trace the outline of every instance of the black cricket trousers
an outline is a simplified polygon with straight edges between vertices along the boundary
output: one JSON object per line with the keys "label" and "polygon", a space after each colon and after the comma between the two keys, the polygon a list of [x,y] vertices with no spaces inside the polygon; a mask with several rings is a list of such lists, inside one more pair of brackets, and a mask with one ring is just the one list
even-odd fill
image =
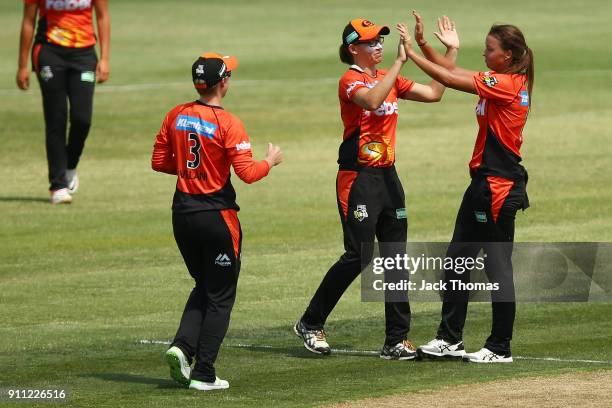
{"label": "black cricket trousers", "polygon": [[216,375],[214,365],[222,342],[229,326],[230,316],[234,304],[240,267],[241,232],[236,210],[212,210],[187,213],[173,213],[172,220],[175,239],[190,274],[195,279],[195,285],[186,303],[176,335],[172,345],[180,348],[185,354],[190,362],[195,358],[195,365],[190,378],[201,381],[214,382]]}
{"label": "black cricket trousers", "polygon": [[[387,246],[380,246],[380,256],[394,257],[405,253],[407,236],[407,221],[404,192],[394,166],[386,168],[363,168],[358,171],[341,170],[338,174],[337,183],[337,200],[343,231],[345,252],[335,264],[330,268],[313,297],[302,318],[302,322],[308,329],[315,330],[322,329],[329,315],[345,291],[356,277],[361,273],[362,265],[367,265],[372,258],[373,244],[376,237],[380,243],[394,243]],[[406,339],[410,326],[411,313],[407,297],[405,302],[385,302],[386,345],[394,345]]]}
{"label": "black cricket trousers", "polygon": [[[485,260],[485,270],[490,283],[499,283],[500,291],[491,291],[492,307],[492,324],[491,333],[485,343],[485,347],[499,355],[511,356],[510,343],[512,338],[516,309],[512,263],[511,259],[514,239],[516,213],[520,209],[525,209],[529,206],[526,190],[526,180],[514,181],[509,189],[499,191],[494,188],[487,177],[474,176],[464,195],[456,220],[453,236],[446,255],[452,258],[468,257],[475,258],[482,248],[487,256]],[[440,324],[436,337],[454,344],[462,340],[463,330],[467,314],[469,291],[448,290],[444,294]],[[445,282],[452,279],[470,283],[470,270],[458,274],[451,270],[445,270]]]}
{"label": "black cricket trousers", "polygon": [[[45,123],[46,147],[50,190],[55,190],[67,187],[65,176],[66,169],[76,169],[91,125],[97,58],[94,47],[80,48],[69,48],[51,44],[36,44],[33,49],[33,66],[37,76],[42,95]],[[69,115],[70,121],[70,128],[66,144],[66,136],[68,113],[68,100],[70,105]]]}

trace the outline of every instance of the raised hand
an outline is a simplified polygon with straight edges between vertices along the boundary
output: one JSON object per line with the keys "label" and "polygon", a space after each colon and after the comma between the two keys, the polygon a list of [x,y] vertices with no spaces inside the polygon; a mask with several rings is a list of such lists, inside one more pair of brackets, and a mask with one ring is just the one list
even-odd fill
{"label": "raised hand", "polygon": [[408,32],[408,29],[406,25],[402,23],[396,23],[396,29],[398,30],[400,37],[400,46],[398,50],[398,57],[399,59],[401,49],[403,48],[403,54],[406,58],[410,52],[414,52],[412,48],[412,40]]}
{"label": "raised hand", "polygon": [[458,49],[460,45],[460,41],[456,29],[454,21],[451,21],[448,17],[444,15],[438,19],[438,24],[439,32],[434,32],[434,34],[448,49],[453,48]]}
{"label": "raised hand", "polygon": [[415,19],[414,37],[414,41],[419,45],[423,45],[427,42],[424,37],[424,25],[422,21],[422,18],[420,14],[414,10],[412,10],[412,13]]}

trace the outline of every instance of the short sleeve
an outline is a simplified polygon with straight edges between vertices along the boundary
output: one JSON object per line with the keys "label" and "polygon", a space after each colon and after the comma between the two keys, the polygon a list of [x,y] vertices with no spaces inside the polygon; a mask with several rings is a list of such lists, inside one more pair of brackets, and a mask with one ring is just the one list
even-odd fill
{"label": "short sleeve", "polygon": [[368,88],[361,75],[354,75],[352,71],[349,71],[342,77],[339,83],[339,94],[340,98],[346,101],[351,101],[352,98],[358,90],[364,88]]}
{"label": "short sleeve", "polygon": [[395,84],[398,97],[400,98],[404,98],[404,97],[412,88],[415,82],[400,75],[399,74],[396,80],[396,84]]}
{"label": "short sleeve", "polygon": [[493,72],[480,72],[473,76],[473,82],[477,93],[481,98],[500,101],[508,103],[513,101],[516,97],[520,89],[518,89],[511,75],[505,74],[500,74]]}

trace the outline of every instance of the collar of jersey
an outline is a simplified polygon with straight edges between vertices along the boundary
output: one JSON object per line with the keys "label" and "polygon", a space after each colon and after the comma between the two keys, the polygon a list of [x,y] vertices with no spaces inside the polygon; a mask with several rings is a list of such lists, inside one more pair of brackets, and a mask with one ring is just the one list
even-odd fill
{"label": "collar of jersey", "polygon": [[355,64],[354,64],[350,66],[350,69],[353,69],[359,72],[368,76],[368,77],[375,78],[377,77],[377,75],[373,77],[365,72],[362,68]]}
{"label": "collar of jersey", "polygon": [[209,107],[215,109],[219,109],[224,110],[223,106],[222,108],[221,106],[208,104],[198,99],[195,102],[201,105]]}

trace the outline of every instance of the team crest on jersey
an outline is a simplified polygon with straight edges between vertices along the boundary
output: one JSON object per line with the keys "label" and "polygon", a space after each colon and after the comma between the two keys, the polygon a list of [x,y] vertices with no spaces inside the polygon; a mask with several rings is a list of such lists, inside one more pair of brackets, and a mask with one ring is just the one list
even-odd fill
{"label": "team crest on jersey", "polygon": [[482,79],[483,83],[492,88],[493,87],[498,83],[498,81],[496,77],[489,75],[485,75]]}
{"label": "team crest on jersey", "polygon": [[47,82],[54,77],[53,73],[50,66],[42,66],[39,73],[40,77],[43,81]]}
{"label": "team crest on jersey", "polygon": [[356,219],[360,222],[361,222],[366,218],[368,218],[368,215],[366,205],[357,205],[356,209],[353,213],[355,218]]}
{"label": "team crest on jersey", "polygon": [[213,124],[202,119],[197,117],[193,117],[186,115],[178,115],[175,128],[178,130],[182,130],[190,132],[194,132],[199,135],[212,139],[217,129],[217,125]]}
{"label": "team crest on jersey", "polygon": [[61,11],[83,10],[91,8],[91,0],[46,0],[46,9],[50,10]]}

